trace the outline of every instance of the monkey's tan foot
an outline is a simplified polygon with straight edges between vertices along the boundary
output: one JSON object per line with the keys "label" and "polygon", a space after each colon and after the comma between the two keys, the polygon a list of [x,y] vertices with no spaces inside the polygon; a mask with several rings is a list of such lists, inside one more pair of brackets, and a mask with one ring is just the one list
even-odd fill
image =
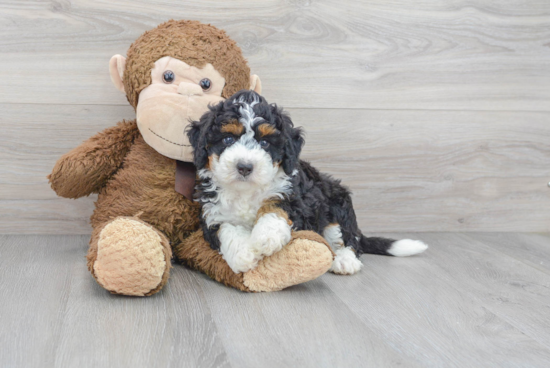
{"label": "monkey's tan foot", "polygon": [[169,275],[171,251],[168,239],[161,233],[150,225],[136,218],[118,217],[104,226],[101,230],[97,242],[97,256],[92,267],[92,272],[99,284],[112,293],[136,296],[142,296],[151,295],[159,291],[167,281]]}
{"label": "monkey's tan foot", "polygon": [[258,292],[277,291],[295,285],[312,280],[326,273],[330,268],[334,258],[334,254],[330,247],[322,237],[316,233],[309,231],[300,231],[294,233],[290,242],[284,246],[282,250],[272,255],[261,260],[256,268],[245,273],[243,277],[243,283],[249,290]]}

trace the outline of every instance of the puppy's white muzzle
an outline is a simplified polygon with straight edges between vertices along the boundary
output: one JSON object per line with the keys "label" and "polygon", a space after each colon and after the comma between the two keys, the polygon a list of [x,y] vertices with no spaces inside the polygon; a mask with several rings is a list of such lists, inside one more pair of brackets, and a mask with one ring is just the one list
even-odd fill
{"label": "puppy's white muzzle", "polygon": [[211,169],[214,177],[217,183],[222,186],[241,186],[245,189],[251,186],[264,186],[268,184],[275,178],[278,168],[272,161],[270,155],[255,142],[245,142],[238,141],[231,146],[224,150]]}

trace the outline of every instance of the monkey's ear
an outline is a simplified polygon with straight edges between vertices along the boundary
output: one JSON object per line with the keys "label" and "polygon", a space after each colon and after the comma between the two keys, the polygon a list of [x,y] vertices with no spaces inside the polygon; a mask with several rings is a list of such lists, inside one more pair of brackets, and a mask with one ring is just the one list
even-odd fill
{"label": "monkey's ear", "polygon": [[262,89],[261,81],[258,75],[253,74],[255,75],[251,75],[250,80],[250,90],[252,90],[261,95]]}
{"label": "monkey's ear", "polygon": [[109,68],[111,80],[117,89],[124,93],[125,91],[124,85],[122,80],[126,62],[126,58],[118,54],[113,56],[110,60],[109,64]]}

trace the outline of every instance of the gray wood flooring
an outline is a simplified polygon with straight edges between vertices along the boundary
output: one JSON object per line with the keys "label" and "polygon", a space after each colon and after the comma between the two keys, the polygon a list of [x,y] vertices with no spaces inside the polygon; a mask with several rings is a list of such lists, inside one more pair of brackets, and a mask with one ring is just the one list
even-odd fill
{"label": "gray wood flooring", "polygon": [[5,235],[0,237],[0,367],[394,367],[550,367],[550,236],[546,234],[498,233],[396,233],[379,235],[419,238],[432,246],[424,255],[410,258],[363,256],[364,269],[356,276],[339,276],[327,274],[312,282],[274,293],[248,294],[227,288],[194,271],[175,265],[167,288],[150,298],[114,297],[99,287],[88,273],[85,263],[88,235]]}

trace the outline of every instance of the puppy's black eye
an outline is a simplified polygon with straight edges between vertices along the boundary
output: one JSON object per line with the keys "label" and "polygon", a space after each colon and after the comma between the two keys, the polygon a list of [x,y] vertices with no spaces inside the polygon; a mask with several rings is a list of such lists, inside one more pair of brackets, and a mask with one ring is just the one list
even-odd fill
{"label": "puppy's black eye", "polygon": [[230,136],[223,138],[223,143],[228,146],[234,143],[235,142],[235,138],[234,138]]}
{"label": "puppy's black eye", "polygon": [[270,143],[264,139],[265,140],[261,140],[259,143],[262,148],[266,148],[269,147]]}
{"label": "puppy's black eye", "polygon": [[166,83],[171,83],[174,81],[175,77],[175,75],[172,71],[168,70],[164,72],[163,77],[163,81]]}
{"label": "puppy's black eye", "polygon": [[211,81],[207,78],[203,78],[199,83],[199,84],[204,91],[206,91],[210,89],[211,87]]}

